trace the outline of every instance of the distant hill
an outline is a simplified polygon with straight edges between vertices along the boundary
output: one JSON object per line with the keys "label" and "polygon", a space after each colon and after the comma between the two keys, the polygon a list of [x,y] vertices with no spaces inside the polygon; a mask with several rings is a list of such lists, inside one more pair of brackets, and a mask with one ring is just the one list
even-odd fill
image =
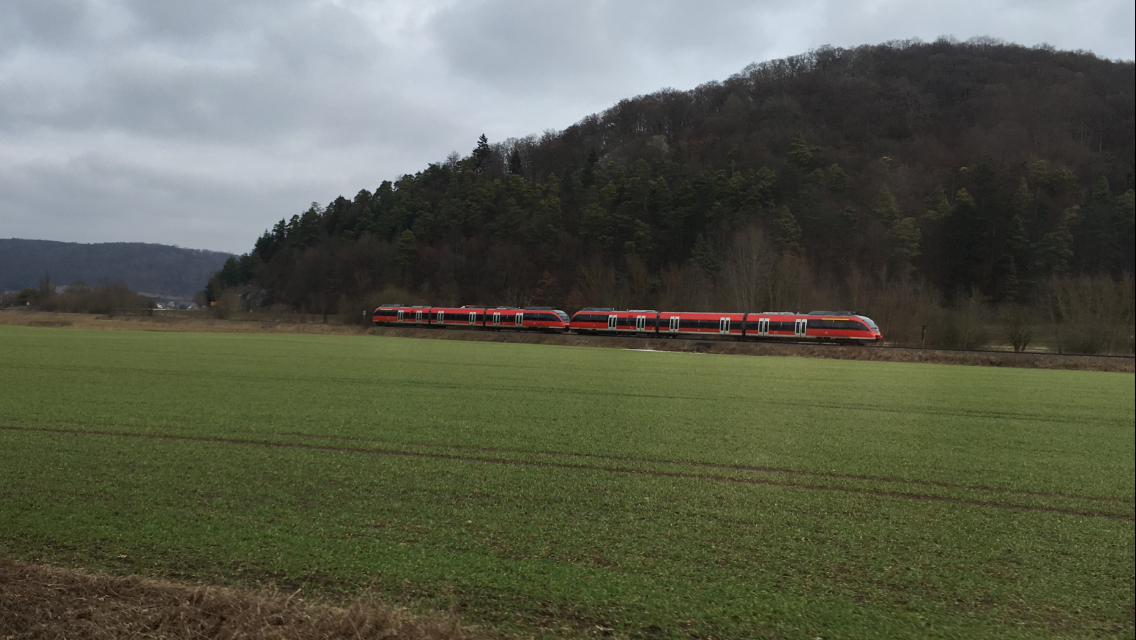
{"label": "distant hill", "polygon": [[211,275],[220,269],[230,253],[181,248],[173,246],[143,243],[109,243],[87,244],[21,239],[0,239],[0,291],[36,287],[46,274],[58,286],[81,281],[92,286],[105,282],[122,281],[135,291],[152,295],[179,297],[191,296],[203,288]]}
{"label": "distant hill", "polygon": [[849,49],[821,48],[803,55],[751,65],[725,81],[630,98],[561,131],[493,144],[483,137],[467,158],[457,157],[280,221],[212,280],[208,293],[250,285],[266,292],[264,300],[315,313],[341,308],[347,314],[400,289],[399,299],[442,304],[539,304],[685,308],[808,309],[803,292],[815,285],[815,308],[876,308],[862,301],[865,281],[889,286],[918,281],[933,299],[952,300],[963,294],[999,303],[1036,301],[1054,276],[1130,276],[1135,272],[1136,134],[1134,64],[1041,46],[1032,49],[982,37],[970,42],[899,42]]}
{"label": "distant hill", "polygon": [[1019,349],[1030,342],[1065,353],[1132,353],[1136,259],[1136,78],[1134,61],[1106,60],[1087,52],[1024,47],[984,37],[962,43],[944,38],[842,49],[825,47],[798,56],[751,65],[723,81],[628,98],[561,131],[492,143],[483,135],[466,158],[454,153],[448,160],[281,219],[242,256],[227,261],[205,288],[204,297],[247,309],[267,306],[351,318],[383,301],[444,305],[551,305],[571,311],[587,306],[715,311],[852,309],[874,318],[894,344],[967,349],[1001,339]]}

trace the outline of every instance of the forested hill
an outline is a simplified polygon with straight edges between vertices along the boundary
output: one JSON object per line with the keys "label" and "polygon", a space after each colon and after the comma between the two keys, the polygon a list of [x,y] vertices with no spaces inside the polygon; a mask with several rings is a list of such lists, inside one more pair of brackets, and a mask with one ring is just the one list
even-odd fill
{"label": "forested hill", "polygon": [[209,277],[220,268],[231,254],[148,243],[107,243],[87,244],[25,239],[0,239],[0,292],[35,287],[46,277],[56,285],[67,285],[81,281],[91,287],[123,280],[132,290],[152,295],[178,297],[192,297]]}
{"label": "forested hill", "polygon": [[467,158],[456,157],[279,221],[241,259],[231,261],[210,283],[208,295],[240,289],[247,305],[279,303],[305,311],[356,313],[382,295],[435,304],[551,304],[568,309],[584,305],[695,307],[712,305],[746,310],[870,305],[859,292],[902,282],[949,304],[960,291],[993,302],[1028,301],[1054,276],[1085,274],[1131,275],[1134,267],[1133,184],[1136,99],[1133,63],[1103,60],[1089,53],[1023,47],[982,38],[971,42],[908,42],[848,49],[823,48],[800,56],[751,65],[733,77],[688,91],[666,90],[625,100],[560,132],[491,144],[483,138]]}

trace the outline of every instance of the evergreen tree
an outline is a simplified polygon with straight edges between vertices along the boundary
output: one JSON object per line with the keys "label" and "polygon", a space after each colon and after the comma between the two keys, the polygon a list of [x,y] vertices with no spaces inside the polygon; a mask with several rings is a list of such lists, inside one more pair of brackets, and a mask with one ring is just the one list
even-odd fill
{"label": "evergreen tree", "polygon": [[418,248],[415,235],[412,230],[408,229],[401,234],[398,244],[396,262],[405,273],[415,260]]}
{"label": "evergreen tree", "polygon": [[820,148],[809,144],[806,139],[803,133],[798,132],[790,146],[790,149],[787,155],[787,160],[798,167],[805,168],[810,165],[814,154],[820,151]]}
{"label": "evergreen tree", "polygon": [[1061,276],[1068,273],[1070,262],[1074,256],[1073,246],[1074,238],[1071,229],[1079,217],[1079,207],[1075,206],[1067,209],[1063,212],[1056,227],[1051,231],[1045,234],[1038,245],[1035,253],[1037,264],[1036,271],[1042,276]]}
{"label": "evergreen tree", "polygon": [[486,136],[483,133],[478,140],[477,145],[472,154],[472,158],[475,172],[480,173],[484,172],[487,167],[487,164],[492,152]]}
{"label": "evergreen tree", "polygon": [[945,248],[949,262],[950,282],[957,290],[970,291],[979,284],[984,260],[983,222],[974,199],[965,188],[957,192],[947,227],[949,231],[945,244]]}
{"label": "evergreen tree", "polygon": [[800,241],[802,233],[801,227],[788,207],[783,206],[778,210],[778,214],[773,224],[773,232],[774,242],[781,252],[787,254],[795,254],[801,252]]}
{"label": "evergreen tree", "polygon": [[703,273],[712,279],[717,277],[721,270],[722,266],[722,260],[713,243],[704,238],[702,234],[698,234],[695,244],[693,258],[695,263]]}

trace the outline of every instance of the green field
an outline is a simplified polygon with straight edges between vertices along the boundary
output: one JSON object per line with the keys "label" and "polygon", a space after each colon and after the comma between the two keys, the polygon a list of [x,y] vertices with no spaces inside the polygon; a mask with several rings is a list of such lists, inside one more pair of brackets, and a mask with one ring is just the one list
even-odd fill
{"label": "green field", "polygon": [[390,602],[454,610],[469,624],[542,637],[604,635],[617,638],[1132,637],[1134,633],[1134,375],[715,355],[374,337],[89,331],[0,326],[0,557],[97,570],[238,585],[274,584],[334,598],[373,586]]}

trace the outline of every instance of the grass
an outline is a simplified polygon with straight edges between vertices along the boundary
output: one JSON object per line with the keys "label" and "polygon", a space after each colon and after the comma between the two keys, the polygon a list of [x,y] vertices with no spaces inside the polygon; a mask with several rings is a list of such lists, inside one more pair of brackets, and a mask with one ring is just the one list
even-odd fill
{"label": "grass", "polygon": [[1132,636],[1134,632],[1134,377],[1128,374],[623,351],[534,345],[340,336],[117,332],[0,327],[0,557],[94,570],[239,585],[269,582],[334,597],[371,586],[395,603],[453,610],[468,624],[543,637],[602,635],[633,638],[1026,637]]}

